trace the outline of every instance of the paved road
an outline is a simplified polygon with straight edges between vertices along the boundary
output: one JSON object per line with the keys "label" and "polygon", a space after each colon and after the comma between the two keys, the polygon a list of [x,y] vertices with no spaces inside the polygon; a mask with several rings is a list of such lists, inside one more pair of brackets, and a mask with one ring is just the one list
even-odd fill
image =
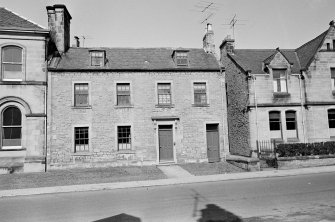
{"label": "paved road", "polygon": [[0,198],[0,221],[93,221],[114,216],[123,213],[139,218],[141,222],[152,221],[196,221],[200,218],[204,219],[214,215],[229,217],[239,217],[246,221],[320,221],[324,222],[335,221],[335,173],[330,173],[262,179],[253,179],[217,182],[157,187],[73,193],[27,196],[23,197]]}

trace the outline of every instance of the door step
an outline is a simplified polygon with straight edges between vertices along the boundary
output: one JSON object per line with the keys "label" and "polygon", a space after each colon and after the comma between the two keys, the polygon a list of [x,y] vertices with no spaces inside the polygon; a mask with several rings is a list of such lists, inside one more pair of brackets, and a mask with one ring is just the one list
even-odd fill
{"label": "door step", "polygon": [[160,162],[156,165],[159,166],[164,166],[175,165],[177,164],[173,161],[163,161],[165,162]]}

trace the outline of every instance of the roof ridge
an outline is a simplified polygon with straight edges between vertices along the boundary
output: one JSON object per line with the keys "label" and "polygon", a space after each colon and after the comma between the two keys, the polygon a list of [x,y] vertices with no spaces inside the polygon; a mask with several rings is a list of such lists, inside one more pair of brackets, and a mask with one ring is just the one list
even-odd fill
{"label": "roof ridge", "polygon": [[9,9],[5,7],[0,7],[8,11],[21,18],[39,27],[43,29],[48,29],[44,27],[33,21],[28,19],[21,15],[13,11],[12,11]]}
{"label": "roof ridge", "polygon": [[104,47],[106,46],[100,47],[72,47],[72,46],[69,48],[74,49],[160,49],[169,50],[184,49],[201,50],[203,50],[203,48],[188,48],[172,47]]}

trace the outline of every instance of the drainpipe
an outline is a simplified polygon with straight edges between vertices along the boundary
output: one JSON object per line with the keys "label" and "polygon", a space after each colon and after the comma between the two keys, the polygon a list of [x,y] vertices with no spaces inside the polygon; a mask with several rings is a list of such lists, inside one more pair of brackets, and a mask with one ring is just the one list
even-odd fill
{"label": "drainpipe", "polygon": [[300,96],[301,109],[302,125],[303,135],[304,139],[304,143],[306,143],[305,125],[304,116],[303,98],[302,91],[302,80],[304,80],[303,71],[301,71],[300,75],[298,75],[299,82]]}
{"label": "drainpipe", "polygon": [[45,141],[45,172],[47,172],[47,163],[48,151],[47,134],[47,99],[48,93],[47,95],[48,85],[48,72],[47,70],[48,62],[46,58],[45,63],[45,73],[46,83],[44,95],[44,111],[45,115],[44,120],[45,138],[44,137]]}
{"label": "drainpipe", "polygon": [[[227,132],[224,134],[228,136],[224,137],[224,141],[223,145],[227,144],[228,150],[228,154],[230,151],[228,135],[228,120],[227,123],[227,130],[225,130],[225,116],[227,116],[227,111],[225,108],[225,102],[226,94],[224,90],[225,90],[225,68],[223,67],[220,68],[221,79],[223,79],[223,81],[221,81],[221,98],[223,115],[222,116],[222,126],[223,132]],[[226,151],[225,148],[224,151]],[[226,115],[224,115],[225,113]],[[225,158],[226,160],[226,157]]]}

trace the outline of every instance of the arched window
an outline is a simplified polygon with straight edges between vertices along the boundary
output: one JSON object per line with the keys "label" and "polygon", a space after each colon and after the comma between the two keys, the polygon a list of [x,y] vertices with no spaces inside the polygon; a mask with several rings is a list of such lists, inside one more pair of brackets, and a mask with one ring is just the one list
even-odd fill
{"label": "arched window", "polygon": [[2,116],[2,146],[21,146],[21,131],[22,125],[21,127],[22,119],[22,115],[20,110],[16,107],[8,107],[3,111]]}
{"label": "arched window", "polygon": [[21,47],[15,46],[7,46],[2,48],[2,79],[5,80],[22,80],[23,74],[23,51]]}

